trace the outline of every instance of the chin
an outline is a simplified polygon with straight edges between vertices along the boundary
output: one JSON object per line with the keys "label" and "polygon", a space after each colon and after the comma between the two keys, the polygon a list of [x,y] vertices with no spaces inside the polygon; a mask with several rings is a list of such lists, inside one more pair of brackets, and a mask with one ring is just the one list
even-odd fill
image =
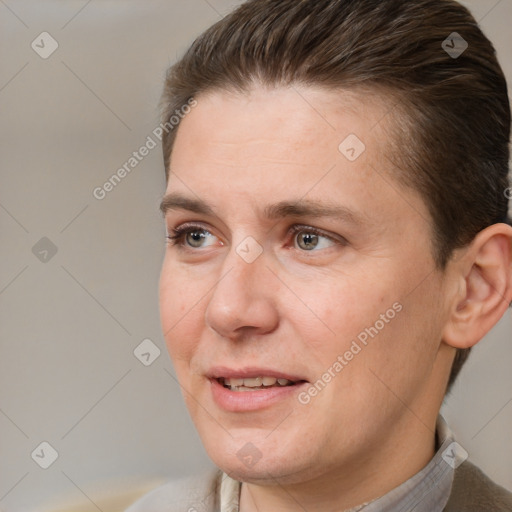
{"label": "chin", "polygon": [[303,482],[305,477],[304,472],[295,467],[288,467],[290,464],[268,463],[258,463],[252,467],[250,467],[232,458],[230,460],[224,457],[215,465],[235,480],[247,483],[262,485],[293,484]]}
{"label": "chin", "polygon": [[[293,484],[299,483],[312,477],[311,464],[305,460],[312,460],[303,453],[298,458],[296,449],[291,453],[275,444],[265,439],[269,432],[261,432],[256,435],[253,430],[252,435],[232,437],[225,431],[222,440],[217,437],[208,439],[203,438],[203,443],[208,454],[214,464],[232,478],[239,481],[262,485]],[[254,441],[246,441],[250,438]]]}

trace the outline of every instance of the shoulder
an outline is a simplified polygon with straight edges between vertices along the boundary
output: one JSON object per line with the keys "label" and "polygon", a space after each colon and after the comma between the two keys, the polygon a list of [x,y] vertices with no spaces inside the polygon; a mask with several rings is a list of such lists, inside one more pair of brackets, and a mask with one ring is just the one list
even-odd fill
{"label": "shoulder", "polygon": [[124,512],[217,512],[218,504],[218,490],[222,473],[218,470],[213,470],[200,476],[180,479],[169,482],[155,489],[141,498],[127,509]]}
{"label": "shoulder", "polygon": [[467,460],[455,470],[452,489],[449,501],[445,509],[446,512],[458,512],[465,511],[486,512],[490,511],[497,512],[512,512],[512,493],[495,483],[490,479],[478,468],[469,462]]}

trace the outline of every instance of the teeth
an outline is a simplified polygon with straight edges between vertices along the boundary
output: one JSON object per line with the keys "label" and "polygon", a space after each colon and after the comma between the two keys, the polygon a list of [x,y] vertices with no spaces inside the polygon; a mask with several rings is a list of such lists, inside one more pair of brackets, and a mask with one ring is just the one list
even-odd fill
{"label": "teeth", "polygon": [[243,385],[246,387],[258,387],[262,385],[262,381],[263,379],[262,377],[259,377],[255,378],[249,378],[243,379]]}
{"label": "teeth", "polygon": [[286,386],[294,384],[292,381],[282,378],[277,379],[274,377],[267,377],[245,378],[228,378],[220,379],[221,383],[226,387],[231,389],[233,391],[245,391],[253,389],[260,389],[263,387],[269,387],[278,385],[281,386]]}

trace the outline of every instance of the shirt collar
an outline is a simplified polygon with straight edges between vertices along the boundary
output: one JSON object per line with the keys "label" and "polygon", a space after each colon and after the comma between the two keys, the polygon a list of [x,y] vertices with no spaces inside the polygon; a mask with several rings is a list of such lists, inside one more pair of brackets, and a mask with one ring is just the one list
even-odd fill
{"label": "shirt collar", "polygon": [[[436,424],[436,453],[429,463],[423,469],[408,480],[385,495],[367,504],[361,505],[347,512],[423,512],[442,511],[449,499],[456,465],[459,457],[459,445],[454,441],[452,432],[440,414]],[[223,473],[220,485],[220,512],[239,512],[239,506],[241,483]]]}

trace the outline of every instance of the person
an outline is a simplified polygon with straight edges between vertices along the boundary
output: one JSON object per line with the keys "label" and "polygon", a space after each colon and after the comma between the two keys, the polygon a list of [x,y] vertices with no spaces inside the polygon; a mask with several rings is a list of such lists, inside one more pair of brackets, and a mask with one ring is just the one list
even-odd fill
{"label": "person", "polygon": [[163,98],[163,152],[168,186],[161,204],[169,237],[160,278],[160,314],[164,334],[189,413],[217,470],[204,476],[162,485],[130,507],[128,512],[167,511],[405,511],[512,511],[512,493],[494,483],[467,459],[468,453],[456,440],[438,410],[472,349],[505,313],[512,299],[512,226],[508,216],[510,112],[506,81],[493,47],[466,8],[451,0],[249,0],[203,33],[167,74]]}

